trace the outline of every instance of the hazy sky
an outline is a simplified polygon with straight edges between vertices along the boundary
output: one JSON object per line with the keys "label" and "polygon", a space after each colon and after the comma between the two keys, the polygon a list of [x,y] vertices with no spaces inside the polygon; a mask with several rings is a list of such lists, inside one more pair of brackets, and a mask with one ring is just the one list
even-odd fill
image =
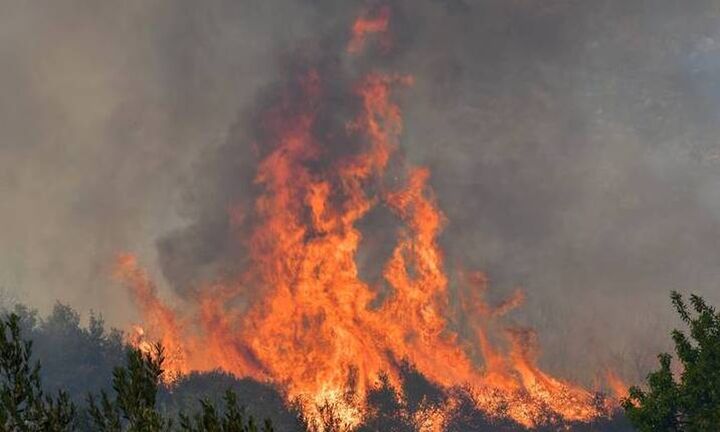
{"label": "hazy sky", "polygon": [[[407,126],[402,148],[413,163],[431,166],[438,199],[450,221],[442,240],[450,261],[487,271],[498,298],[518,286],[527,290],[528,302],[513,319],[538,327],[549,367],[570,371],[576,363],[598,368],[616,358],[645,359],[661,346],[673,321],[668,296],[671,289],[700,293],[720,303],[720,3],[716,0],[395,0],[397,51],[392,68],[415,75],[417,84],[402,97]],[[98,310],[112,323],[122,325],[134,317],[127,295],[109,276],[114,254],[125,251],[137,252],[167,295],[190,279],[211,277],[212,264],[222,260],[224,238],[215,223],[224,211],[227,197],[242,193],[223,157],[233,153],[264,88],[283,75],[283,58],[320,38],[347,38],[342,30],[364,2],[319,0],[131,0],[111,2],[88,0],[0,0],[0,284],[23,300],[44,310],[60,299],[83,311]]]}

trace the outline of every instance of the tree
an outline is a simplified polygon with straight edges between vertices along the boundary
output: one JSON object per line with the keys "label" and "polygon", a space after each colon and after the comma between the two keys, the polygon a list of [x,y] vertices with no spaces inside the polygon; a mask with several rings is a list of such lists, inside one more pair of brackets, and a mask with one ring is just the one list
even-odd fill
{"label": "tree", "polygon": [[256,423],[253,417],[245,414],[243,409],[239,407],[237,396],[232,390],[228,390],[225,395],[225,413],[221,415],[212,403],[205,400],[201,400],[201,412],[197,413],[193,418],[183,414],[180,415],[180,427],[182,431],[187,432],[275,432],[272,423],[269,419],[265,419],[263,426],[261,427]]}
{"label": "tree", "polygon": [[628,418],[641,432],[650,431],[654,432],[667,431],[698,432],[717,431],[720,426],[720,314],[700,297],[693,295],[690,299],[690,308],[679,293],[673,292],[671,296],[673,304],[681,319],[690,329],[689,335],[675,329],[672,334],[676,355],[681,365],[681,372],[677,380],[672,371],[672,357],[665,353],[659,355],[660,368],[647,376],[647,391],[634,386],[630,388],[628,397],[623,402]]}
{"label": "tree", "polygon": [[[112,369],[112,385],[115,395],[113,399],[102,389],[98,398],[89,393],[87,410],[77,411],[66,390],[68,386],[76,392],[92,381],[95,387],[107,379],[100,376],[98,368],[88,368],[94,364],[101,364],[101,369],[109,367],[120,349],[125,348],[121,333],[114,330],[106,334],[102,319],[91,315],[88,329],[81,328],[79,314],[69,307],[58,303],[47,320],[38,319],[36,311],[16,304],[15,313],[0,319],[0,432],[64,432],[74,430],[90,430],[104,432],[161,432],[175,430],[189,432],[274,432],[274,427],[268,418],[261,426],[241,407],[236,393],[230,390],[226,391],[224,409],[220,412],[209,399],[200,399],[201,411],[191,417],[181,414],[179,428],[173,428],[173,420],[178,414],[162,412],[156,407],[163,374],[164,350],[158,343],[148,353],[134,348],[126,350],[126,364]],[[46,396],[41,384],[41,369],[39,361],[33,364],[33,343],[22,339],[21,334],[27,331],[44,343],[45,359],[56,367],[50,369],[55,387],[60,387],[56,397]],[[66,370],[69,366],[76,366],[69,374]],[[77,368],[77,362],[85,366]]]}
{"label": "tree", "polygon": [[202,411],[202,402],[217,406],[219,411],[226,409],[227,403],[227,391],[231,390],[235,396],[237,405],[243,407],[246,413],[251,413],[257,419],[271,418],[274,429],[284,431],[298,431],[305,430],[299,426],[298,411],[288,404],[282,394],[268,382],[260,382],[247,378],[239,378],[226,372],[217,370],[208,372],[192,372],[175,380],[170,387],[160,387],[157,403],[167,415],[176,416],[180,413],[194,413]]}
{"label": "tree", "polygon": [[56,398],[44,395],[41,384],[39,361],[31,366],[32,342],[23,341],[20,334],[20,318],[14,313],[6,318],[0,319],[0,431],[11,431],[32,432],[39,431],[60,432],[73,430],[75,420],[75,408],[64,391],[59,391]]}
{"label": "tree", "polygon": [[[127,366],[117,367],[113,372],[113,388],[116,394],[115,400],[111,400],[107,393],[102,391],[98,401],[92,394],[88,398],[90,415],[96,429],[101,432],[160,432],[174,430],[172,420],[162,415],[156,408],[156,399],[163,374],[164,350],[160,344],[155,344],[150,352],[144,352],[138,349],[129,349],[127,356]],[[267,418],[262,426],[258,425],[253,417],[245,414],[244,409],[240,407],[235,393],[229,389],[225,395],[225,413],[220,413],[213,403],[205,399],[200,400],[202,410],[191,417],[180,413],[179,430],[185,432],[274,432],[272,422]]]}
{"label": "tree", "polygon": [[401,398],[401,394],[393,387],[387,374],[381,374],[378,383],[369,393],[367,398],[367,402],[369,414],[362,425],[359,429],[361,431],[368,431],[387,430],[397,432],[410,432],[416,429],[413,424],[413,419],[406,403]]}
{"label": "tree", "polygon": [[125,363],[127,349],[122,332],[115,329],[106,330],[102,317],[90,313],[86,328],[82,326],[80,314],[67,305],[56,303],[49,315],[37,320],[34,326],[29,328],[20,324],[24,334],[33,340],[33,355],[42,361],[41,377],[46,389],[53,390],[62,389],[68,393],[72,401],[78,405],[83,405],[89,392],[97,393],[101,390],[112,390],[112,377],[114,368]]}
{"label": "tree", "polygon": [[163,373],[164,351],[161,345],[155,344],[151,353],[134,348],[127,351],[127,367],[116,367],[113,372],[113,388],[116,393],[115,399],[111,400],[105,391],[101,391],[99,403],[92,394],[88,398],[90,416],[98,430],[102,432],[151,432],[170,431],[172,424],[171,420],[166,419],[156,410],[155,403],[159,384]]}

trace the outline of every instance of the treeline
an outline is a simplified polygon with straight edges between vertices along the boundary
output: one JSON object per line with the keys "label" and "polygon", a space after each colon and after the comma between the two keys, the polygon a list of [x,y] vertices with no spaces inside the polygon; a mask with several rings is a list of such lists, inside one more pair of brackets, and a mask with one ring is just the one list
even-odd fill
{"label": "treeline", "polygon": [[[286,406],[280,394],[268,385],[245,379],[238,379],[224,372],[195,373],[182,377],[170,387],[163,385],[161,379],[163,356],[148,356],[126,345],[123,333],[116,329],[107,329],[101,317],[91,314],[86,325],[82,326],[79,314],[69,306],[58,303],[47,317],[40,317],[37,311],[21,304],[0,308],[0,416],[0,431],[47,431],[59,430],[88,431],[153,431],[157,430],[224,431],[264,430],[264,421],[255,420],[273,417],[273,430],[299,430],[297,410]],[[65,428],[51,427],[46,424],[52,408],[58,424],[69,417],[72,421]],[[239,414],[246,410],[255,416],[244,416],[245,428],[236,429]],[[137,412],[143,412],[158,423],[147,423]],[[142,426],[132,426],[140,421]]]}
{"label": "treeline", "polygon": [[[154,353],[143,353],[126,346],[122,332],[107,328],[101,318],[91,315],[86,326],[81,325],[80,315],[67,305],[57,304],[47,317],[41,318],[37,312],[22,305],[15,306],[10,313],[3,313],[0,361],[0,431],[198,431],[280,431],[345,430],[332,405],[319,407],[322,417],[317,424],[307,421],[295,406],[286,403],[280,393],[270,386],[248,379],[240,379],[222,372],[194,373],[180,378],[167,388],[161,381],[164,352],[157,346]],[[522,431],[523,427],[509,420],[490,419],[476,407],[468,393],[462,389],[442,389],[434,385],[408,363],[400,363],[403,388],[396,390],[384,378],[367,397],[368,415],[359,432],[382,431],[408,432],[417,430],[416,419],[427,407],[443,406],[451,396],[457,403],[447,423],[447,431]],[[616,412],[615,417],[599,419],[592,423],[565,424],[552,416],[540,420],[537,431],[571,430],[616,432],[632,430],[622,415]]]}
{"label": "treeline", "polygon": [[126,365],[113,368],[112,379],[112,395],[102,389],[98,395],[88,394],[87,403],[81,414],[66,390],[62,389],[53,394],[45,392],[41,383],[39,362],[32,363],[32,342],[21,339],[21,317],[16,314],[11,314],[0,321],[0,428],[4,431],[33,432],[66,432],[78,430],[93,430],[103,432],[118,432],[122,431],[141,432],[179,431],[188,432],[271,432],[275,430],[269,418],[260,425],[239,406],[236,394],[231,390],[226,390],[222,412],[208,400],[200,400],[202,409],[191,416],[181,412],[176,419],[162,414],[157,407],[157,398],[163,373],[164,352],[161,346],[155,345],[153,352],[147,353],[131,348],[127,350]]}

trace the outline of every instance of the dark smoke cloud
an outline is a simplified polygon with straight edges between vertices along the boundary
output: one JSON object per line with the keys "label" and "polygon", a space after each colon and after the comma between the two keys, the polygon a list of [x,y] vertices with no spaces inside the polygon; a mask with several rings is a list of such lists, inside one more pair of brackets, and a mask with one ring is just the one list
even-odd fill
{"label": "dark smoke cloud", "polygon": [[[719,302],[720,150],[717,145],[720,90],[715,78],[720,70],[720,10],[713,0],[603,0],[592,2],[573,0],[411,0],[394,2],[395,55],[375,58],[380,67],[415,74],[416,85],[401,95],[406,117],[403,151],[409,161],[433,168],[432,182],[449,222],[442,239],[451,264],[487,270],[497,299],[521,285],[529,300],[512,318],[538,328],[548,367],[583,380],[606,365],[622,363],[624,373],[634,379],[666,342],[666,332],[674,323],[667,296],[671,289],[701,293]],[[0,19],[0,225],[3,229],[0,257],[0,281],[43,308],[57,298],[100,311],[119,324],[132,316],[124,294],[108,280],[109,264],[118,250],[137,250],[156,276],[181,296],[198,283],[241,268],[243,252],[229,236],[227,213],[230,204],[251,201],[254,157],[249,144],[256,137],[255,118],[297,62],[309,57],[332,61],[336,48],[346,42],[346,26],[365,2],[310,1],[133,1],[111,4],[77,0],[62,3],[3,0]],[[380,213],[364,222],[368,226],[386,226],[389,220]]]}

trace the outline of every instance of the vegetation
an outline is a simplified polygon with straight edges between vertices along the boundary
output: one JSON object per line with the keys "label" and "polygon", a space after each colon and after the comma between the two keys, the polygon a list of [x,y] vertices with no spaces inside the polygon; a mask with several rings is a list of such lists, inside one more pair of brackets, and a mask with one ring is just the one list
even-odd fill
{"label": "vegetation", "polygon": [[[84,423],[67,393],[61,389],[56,397],[46,396],[42,390],[39,361],[32,364],[32,343],[21,338],[21,317],[14,313],[0,320],[0,431],[39,432],[61,432],[85,429],[103,432],[162,432],[175,430],[189,432],[274,432],[272,423],[268,418],[260,428],[253,417],[245,414],[238,404],[236,394],[230,390],[226,391],[224,413],[220,413],[213,404],[205,400],[201,401],[202,410],[191,417],[180,413],[178,428],[174,427],[173,419],[159,412],[156,402],[163,372],[164,352],[160,345],[155,345],[152,352],[146,353],[134,348],[127,349],[126,365],[115,367],[112,374],[112,386],[116,397],[111,398],[105,390],[101,390],[99,398],[89,394],[86,414],[89,419],[90,427],[81,427]],[[98,337],[104,332],[98,330],[98,320],[91,321],[90,333]]]}
{"label": "vegetation", "polygon": [[60,391],[57,397],[45,396],[41,386],[39,374],[40,367],[39,363],[31,364],[32,343],[23,341],[20,337],[19,316],[13,315],[6,320],[0,321],[0,426],[1,430],[29,432],[33,431],[49,431],[53,432],[70,431],[74,427],[75,408],[64,391]]}
{"label": "vegetation", "polygon": [[161,345],[155,345],[153,353],[144,353],[137,349],[128,350],[126,367],[117,367],[113,372],[113,388],[116,394],[115,400],[111,400],[105,391],[101,392],[100,403],[91,394],[88,398],[89,406],[89,413],[97,430],[101,432],[114,432],[127,431],[131,432],[154,431],[170,431],[172,426],[172,421],[164,418],[156,409],[156,399],[158,388],[163,372],[164,353]]}
{"label": "vegetation", "polygon": [[[245,432],[343,430],[343,425],[332,403],[318,408],[323,417],[317,422],[303,417],[296,406],[288,406],[282,395],[272,386],[249,379],[240,379],[220,371],[194,373],[181,377],[169,387],[162,383],[164,352],[157,346],[148,354],[126,347],[121,331],[106,329],[101,318],[91,315],[87,326],[82,326],[79,314],[67,306],[58,303],[47,317],[42,318],[34,311],[21,305],[3,311],[0,374],[3,395],[0,401],[0,431],[122,431]],[[520,431],[525,429],[510,420],[491,419],[476,407],[468,393],[462,389],[441,389],[430,382],[409,363],[400,361],[399,370],[403,387],[397,390],[384,378],[369,394],[366,401],[368,413],[358,431],[415,431],[417,417],[447,404],[448,397],[456,401],[456,406],[446,424],[448,431]],[[591,424],[549,424],[538,427],[536,431],[553,431],[563,427],[567,430],[605,432],[630,430],[622,418],[600,419]],[[272,418],[272,422],[255,420],[258,418]],[[34,340],[32,344],[23,341],[23,337]]]}
{"label": "vegetation", "polygon": [[677,376],[673,372],[672,357],[666,353],[659,355],[660,368],[647,376],[647,390],[635,386],[630,389],[628,398],[622,402],[631,423],[642,432],[663,432],[668,431],[707,432],[720,430],[720,314],[700,297],[690,296],[690,308],[679,293],[673,292],[671,297],[674,306],[681,319],[689,328],[689,334],[674,329],[672,336],[680,366]]}
{"label": "vegetation", "polygon": [[222,416],[215,407],[215,406],[206,400],[201,401],[202,407],[202,411],[191,418],[181,413],[180,420],[181,430],[188,432],[274,432],[271,420],[266,419],[262,427],[259,427],[252,416],[247,416],[238,405],[237,396],[233,391],[228,390],[225,395],[225,412]]}

